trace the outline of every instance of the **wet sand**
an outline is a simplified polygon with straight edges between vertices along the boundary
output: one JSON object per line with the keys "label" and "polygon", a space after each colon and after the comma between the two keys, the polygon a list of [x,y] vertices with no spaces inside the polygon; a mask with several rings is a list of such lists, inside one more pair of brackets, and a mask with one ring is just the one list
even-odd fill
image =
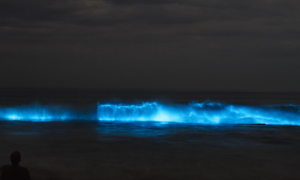
{"label": "wet sand", "polygon": [[166,179],[275,179],[300,179],[300,127],[290,126],[208,126],[181,124],[160,125],[151,123],[110,123],[88,122],[50,122],[44,123],[22,122],[0,122],[0,165],[9,164],[9,156],[12,151],[19,150],[22,154],[22,165],[28,168],[33,179],[65,180],[72,179]]}

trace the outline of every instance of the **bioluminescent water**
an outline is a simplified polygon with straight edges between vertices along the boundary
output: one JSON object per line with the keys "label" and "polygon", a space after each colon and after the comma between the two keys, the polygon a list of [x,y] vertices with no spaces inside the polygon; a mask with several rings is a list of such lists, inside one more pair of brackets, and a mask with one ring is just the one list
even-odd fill
{"label": "bioluminescent water", "polygon": [[9,107],[0,107],[0,120],[17,121],[56,121],[79,120],[92,121],[90,120],[107,121],[132,122],[145,121],[163,123],[190,123],[210,125],[235,124],[255,124],[278,125],[300,125],[300,106],[292,104],[278,105],[267,105],[253,106],[228,104],[206,101],[205,102],[199,103],[195,102],[187,104],[164,104],[156,102],[145,102],[137,104],[121,104],[99,103],[92,109],[88,111],[82,111],[71,107],[50,105],[42,105],[38,104]]}
{"label": "bioluminescent water", "polygon": [[92,114],[89,112],[77,110],[77,109],[65,106],[51,105],[30,104],[32,105],[26,105],[11,107],[0,107],[0,120],[19,121],[35,121],[39,122],[44,121],[55,121],[76,120],[84,120],[93,119]]}
{"label": "bioluminescent water", "polygon": [[200,103],[191,103],[187,105],[166,105],[155,102],[149,102],[138,104],[124,105],[126,104],[98,104],[97,116],[99,121],[154,121],[164,123],[170,123],[174,122],[179,123],[185,123],[208,124],[214,125],[225,124],[255,124],[278,125],[300,125],[300,106],[291,104],[292,105],[253,106],[247,106],[223,104],[221,103],[207,101]]}

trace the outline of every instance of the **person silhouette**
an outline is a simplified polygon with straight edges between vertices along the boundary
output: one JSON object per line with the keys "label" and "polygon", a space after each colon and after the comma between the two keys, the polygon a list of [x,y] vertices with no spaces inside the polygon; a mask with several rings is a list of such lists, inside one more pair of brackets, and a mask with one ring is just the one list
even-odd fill
{"label": "person silhouette", "polygon": [[31,178],[28,169],[20,166],[19,164],[21,159],[21,155],[20,152],[16,151],[15,151],[10,155],[10,159],[12,164],[11,166],[7,166],[4,168],[3,169],[0,178],[0,180],[31,180]]}

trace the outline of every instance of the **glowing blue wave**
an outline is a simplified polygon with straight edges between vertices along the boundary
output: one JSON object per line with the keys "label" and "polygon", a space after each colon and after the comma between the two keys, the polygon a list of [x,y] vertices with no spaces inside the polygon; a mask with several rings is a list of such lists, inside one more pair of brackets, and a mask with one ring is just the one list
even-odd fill
{"label": "glowing blue wave", "polygon": [[246,106],[225,104],[207,101],[200,103],[192,103],[184,105],[174,104],[170,105],[162,104],[155,102],[146,102],[139,104],[99,104],[95,110],[82,111],[69,107],[64,106],[42,105],[37,104],[31,105],[11,107],[0,107],[0,120],[18,121],[54,121],[77,120],[94,120],[98,119],[100,121],[123,121],[127,122],[142,121],[151,121],[163,123],[192,123],[218,125],[219,124],[255,124],[278,125],[300,125],[300,106],[292,104],[284,105],[252,106]]}
{"label": "glowing blue wave", "polygon": [[154,102],[150,103],[148,102],[135,105],[113,104],[98,104],[98,120],[103,121],[155,121],[165,123],[174,122],[183,123],[216,124],[255,124],[278,125],[300,125],[300,109],[298,105],[286,105],[260,106],[256,107],[248,106],[230,105],[207,101],[202,103],[191,103],[187,105],[165,105]]}
{"label": "glowing blue wave", "polygon": [[4,107],[0,108],[0,118],[1,120],[5,120],[16,121],[16,120],[23,121],[43,121],[64,120],[77,119],[76,115],[72,114],[68,108],[59,106],[45,106],[37,104],[33,104],[35,105],[31,105],[12,107]]}

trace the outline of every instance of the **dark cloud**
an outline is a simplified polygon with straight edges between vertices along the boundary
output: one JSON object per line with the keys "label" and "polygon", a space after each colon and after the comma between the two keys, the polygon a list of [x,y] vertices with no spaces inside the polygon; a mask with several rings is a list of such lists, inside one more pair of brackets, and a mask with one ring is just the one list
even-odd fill
{"label": "dark cloud", "polygon": [[159,0],[142,0],[107,0],[103,1],[85,0],[76,0],[70,1],[64,0],[44,1],[46,0],[36,1],[4,0],[0,2],[0,14],[2,25],[7,25],[8,22],[23,24],[29,21],[34,23],[54,21],[71,24],[99,26],[113,25],[116,23],[123,23],[130,22],[171,24],[176,23],[180,24],[193,23],[205,21],[222,21],[243,20],[245,21],[257,18],[262,20],[268,18],[271,20],[275,18],[299,19],[299,2],[291,0],[284,1],[280,0],[269,1],[265,0],[261,1],[256,0],[250,1],[226,0]]}
{"label": "dark cloud", "polygon": [[11,20],[12,19],[29,20],[34,21],[42,21],[57,20],[65,16],[67,16],[72,15],[72,13],[76,10],[72,7],[70,7],[63,1],[51,1],[49,4],[49,1],[31,1],[31,0],[24,2],[26,1],[18,1],[14,0],[8,1],[4,0],[0,2],[0,13],[1,19],[7,19]]}
{"label": "dark cloud", "polygon": [[[145,82],[152,84],[154,88],[180,88],[184,87],[194,89],[205,89],[235,90],[244,90],[256,81],[259,75],[265,74],[260,81],[261,86],[252,89],[271,91],[277,85],[264,86],[262,81],[270,81],[283,66],[281,74],[290,84],[284,87],[280,87],[282,91],[294,90],[300,91],[300,86],[294,80],[296,75],[300,76],[300,73],[293,72],[300,64],[296,59],[299,59],[300,33],[300,1],[292,0],[254,0],[250,1],[230,0],[51,0],[29,1],[17,0],[0,0],[0,56],[5,66],[0,67],[2,77],[10,74],[16,83],[20,74],[13,75],[11,72],[16,69],[27,77],[26,81],[33,86],[40,80],[34,80],[33,75],[27,71],[34,72],[51,81],[53,86],[77,86],[67,82],[73,75],[81,80],[78,86],[103,87],[118,87],[118,83],[125,87],[126,81],[129,85],[125,88],[138,87],[148,87]],[[110,80],[104,80],[105,73],[116,72]],[[244,79],[246,84],[245,88],[237,84]],[[145,83],[141,86],[137,83],[139,79],[144,79]],[[178,79],[178,86],[173,80],[168,83],[168,78]],[[81,67],[85,67],[82,71],[82,76],[76,74]],[[108,83],[97,83],[92,77],[99,77],[99,81]],[[226,88],[222,82],[227,82],[231,84]],[[230,81],[235,75],[240,77],[236,80]],[[198,77],[204,84],[199,83],[194,77]],[[209,82],[206,77],[211,77],[213,82]],[[57,75],[53,75],[53,69],[57,70]],[[150,82],[157,77],[158,82]],[[41,86],[47,86],[46,82]]]}

